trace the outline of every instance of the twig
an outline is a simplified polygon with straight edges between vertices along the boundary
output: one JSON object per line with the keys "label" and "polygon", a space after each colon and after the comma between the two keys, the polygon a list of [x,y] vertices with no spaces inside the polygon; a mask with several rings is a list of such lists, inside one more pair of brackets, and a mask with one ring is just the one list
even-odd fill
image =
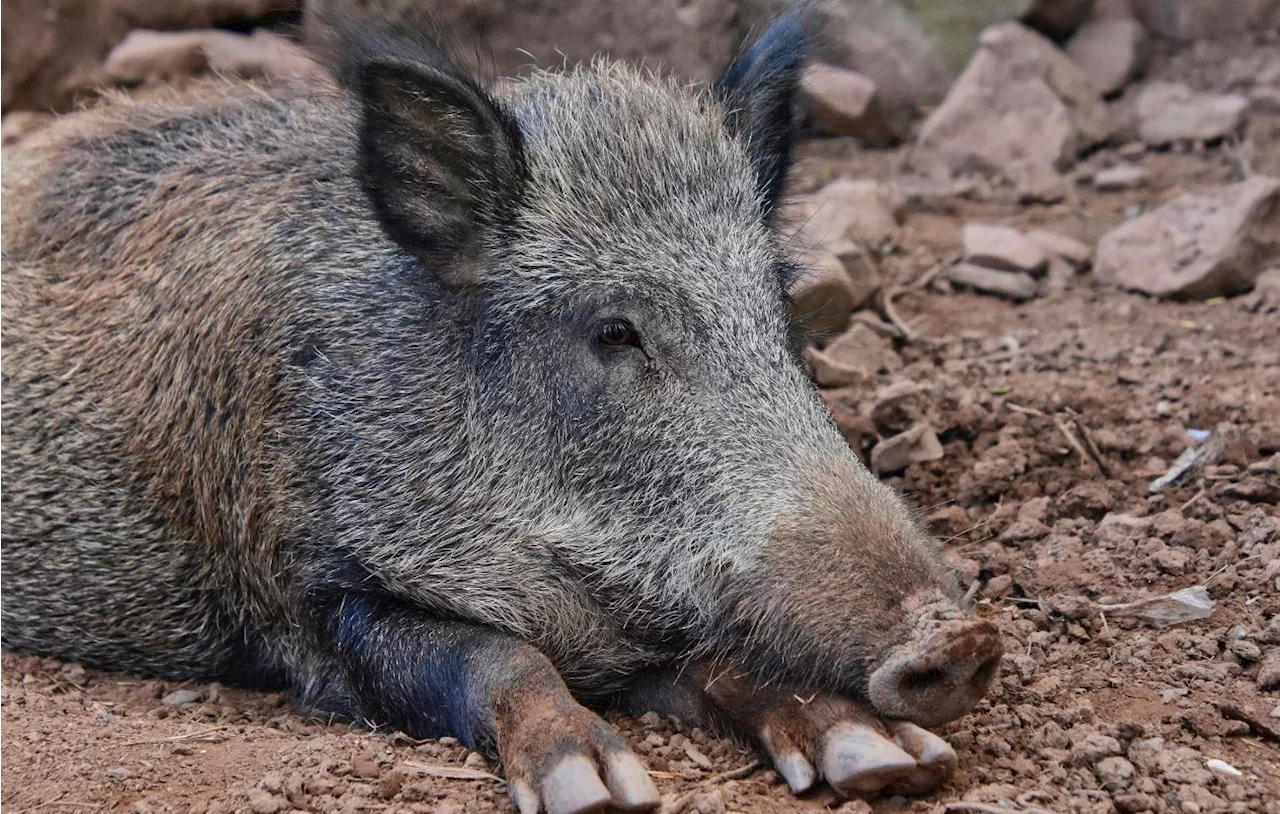
{"label": "twig", "polygon": [[1179,513],[1183,513],[1195,503],[1206,495],[1206,489],[1202,488],[1195,495],[1179,507]]}
{"label": "twig", "polygon": [[148,739],[125,742],[121,746],[150,745],[177,742],[187,740],[204,740],[212,742],[219,742],[227,739],[224,727],[216,727],[207,730],[157,739]]}
{"label": "twig", "polygon": [[941,271],[943,267],[943,263],[935,263],[918,278],[910,283],[908,287],[913,290],[921,290],[927,287],[932,281]]}
{"label": "twig", "polygon": [[971,605],[979,590],[981,584],[979,580],[975,579],[970,585],[962,599],[961,605],[963,609]]}
{"label": "twig", "polygon": [[1006,401],[1004,403],[1006,407],[1016,412],[1037,417],[1044,417],[1046,414],[1042,411],[1035,408],[1027,407],[1012,402]]}
{"label": "twig", "polygon": [[1090,460],[1089,455],[1071,430],[1062,419],[1055,418],[1054,423],[1073,449],[1078,453],[1082,460],[1086,461]]}
{"label": "twig", "polygon": [[708,779],[705,783],[710,785],[714,785],[731,780],[740,779],[746,777],[759,768],[761,764],[756,759],[743,766],[735,769],[722,772]]}
{"label": "twig", "polygon": [[1083,422],[1080,414],[1068,407],[1066,411],[1069,415],[1073,427],[1078,434],[1087,454],[1104,478],[1112,478],[1112,473],[1102,458],[1101,454],[1088,429]]}
{"label": "twig", "polygon": [[491,773],[462,767],[435,765],[414,761],[401,762],[400,767],[419,774],[447,779],[468,780],[488,780],[500,783],[506,783],[503,779]]}
{"label": "twig", "polygon": [[882,309],[891,323],[901,331],[905,341],[916,341],[919,337],[906,321],[901,317],[893,303],[894,298],[905,291],[903,287],[897,286],[883,292],[881,296]]}

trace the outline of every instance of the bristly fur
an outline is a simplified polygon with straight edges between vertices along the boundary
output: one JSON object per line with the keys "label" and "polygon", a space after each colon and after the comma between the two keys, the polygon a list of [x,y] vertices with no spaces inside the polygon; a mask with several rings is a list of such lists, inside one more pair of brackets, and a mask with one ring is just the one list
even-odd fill
{"label": "bristly fur", "polygon": [[[785,26],[746,55],[714,90],[696,91],[614,64],[529,76],[495,97],[437,48],[404,38],[347,38],[345,87],[280,98],[241,89],[194,106],[124,102],[69,119],[4,163],[3,644],[116,669],[176,676],[289,681],[316,705],[359,713],[375,702],[343,664],[343,648],[364,635],[352,609],[402,607],[426,619],[457,620],[537,646],[583,696],[619,689],[643,666],[695,655],[738,659],[762,678],[780,676],[857,696],[886,652],[912,635],[922,597],[954,591],[947,570],[899,497],[868,474],[845,445],[789,346],[783,271],[793,266],[772,221],[790,152],[789,98],[800,70],[798,29]],[[628,319],[641,337],[635,345],[606,349],[592,339],[607,319]]]}

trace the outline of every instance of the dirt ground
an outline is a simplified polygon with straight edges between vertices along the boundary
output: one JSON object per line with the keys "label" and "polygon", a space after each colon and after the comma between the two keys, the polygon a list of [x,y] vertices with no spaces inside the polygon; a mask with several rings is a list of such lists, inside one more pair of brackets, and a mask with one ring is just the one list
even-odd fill
{"label": "dirt ground", "polygon": [[[872,801],[877,812],[1280,812],[1280,694],[1260,690],[1280,667],[1280,313],[1260,295],[1173,305],[1098,287],[1086,273],[1064,293],[1018,305],[927,285],[894,300],[917,337],[896,347],[901,366],[878,382],[914,381],[922,391],[879,426],[925,417],[938,431],[946,456],[890,479],[921,507],[979,600],[979,612],[1000,621],[1009,652],[994,690],[975,712],[941,731],[961,756],[958,776],[934,795]],[[6,653],[2,663],[2,803],[6,812],[273,813],[292,810],[405,814],[509,811],[504,787],[480,758],[449,739],[424,743],[298,716],[284,696],[213,685],[181,685]],[[957,251],[959,228],[967,219],[1046,227],[1091,243],[1130,213],[1198,185],[1237,180],[1244,168],[1280,176],[1280,113],[1253,114],[1245,144],[1128,155],[1154,174],[1148,189],[1103,194],[1082,185],[1061,205],[1025,207],[1000,190],[910,207],[899,251],[884,264],[890,278],[905,285]],[[822,790],[797,800],[751,750],[651,716],[615,721],[654,773],[669,812],[867,811],[866,802],[841,802]],[[1224,91],[1250,79],[1251,65],[1280,58],[1276,46],[1229,42],[1160,53],[1152,73]],[[1195,586],[1204,584],[1218,605],[1211,617],[1165,629],[1099,612],[1096,607]],[[863,153],[835,140],[805,147],[800,186],[841,173],[892,179],[901,152]],[[1213,430],[1225,421],[1237,429],[1222,461],[1156,498],[1147,486],[1189,446],[1188,430]],[[1107,473],[1070,443],[1060,426],[1075,419],[1094,440]],[[865,411],[875,388],[843,395],[852,411]],[[1082,171],[1113,161],[1122,146],[1086,158]]]}

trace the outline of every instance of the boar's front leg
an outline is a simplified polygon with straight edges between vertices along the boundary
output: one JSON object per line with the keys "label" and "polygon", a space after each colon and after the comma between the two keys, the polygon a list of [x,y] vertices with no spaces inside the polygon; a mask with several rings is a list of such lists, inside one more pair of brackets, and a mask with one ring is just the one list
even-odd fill
{"label": "boar's front leg", "polygon": [[643,673],[628,692],[617,700],[620,708],[635,714],[652,709],[759,743],[794,793],[801,793],[823,779],[841,795],[866,797],[882,793],[920,794],[939,787],[952,775],[958,763],[955,751],[942,738],[910,722],[883,719],[861,704],[830,693],[763,686],[734,668],[695,663],[681,670],[663,669]]}
{"label": "boar's front leg", "polygon": [[344,592],[320,603],[323,634],[335,657],[352,711],[371,721],[385,723],[418,737],[456,736],[470,747],[501,760],[514,801],[521,814],[535,814],[542,807],[550,814],[578,814],[612,805],[623,810],[648,810],[658,805],[659,795],[644,766],[608,723],[576,702],[551,662],[532,646],[494,630],[462,622],[441,620],[392,598],[365,593]]}

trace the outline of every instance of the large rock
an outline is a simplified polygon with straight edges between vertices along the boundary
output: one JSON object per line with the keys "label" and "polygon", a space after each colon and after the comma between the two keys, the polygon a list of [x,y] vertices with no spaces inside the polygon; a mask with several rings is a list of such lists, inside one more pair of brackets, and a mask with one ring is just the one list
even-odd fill
{"label": "large rock", "polygon": [[801,86],[801,99],[815,128],[822,132],[833,135],[852,136],[865,145],[875,147],[888,146],[900,140],[902,134],[891,123],[878,100],[878,91],[875,82],[861,74],[821,63],[811,65],[806,71]]}
{"label": "large rock", "polygon": [[1077,66],[1049,40],[1017,23],[1007,23],[983,31],[978,52],[943,102],[922,125],[912,163],[936,174],[939,166],[954,174],[977,171],[1006,179],[1018,187],[1042,187],[1061,170],[1071,165],[1081,150],[1104,139],[1108,132],[1107,114],[1098,91]]}
{"label": "large rock", "polygon": [[1237,94],[1215,94],[1195,92],[1185,84],[1159,81],[1149,83],[1139,92],[1136,102],[1139,136],[1149,145],[1162,145],[1181,140],[1203,141],[1226,137],[1234,133],[1241,127],[1249,99]]}
{"label": "large rock", "polygon": [[1249,290],[1255,280],[1280,254],[1280,180],[1259,176],[1236,184],[1198,193],[1185,193],[1155,210],[1117,227],[1102,238],[1096,251],[1095,274],[1100,281],[1162,297],[1205,298]]}
{"label": "large rock", "polygon": [[1067,53],[1099,90],[1107,94],[1116,92],[1145,69],[1150,53],[1148,35],[1142,24],[1131,18],[1102,18],[1088,21],[1066,44]]}
{"label": "large rock", "polygon": [[807,330],[822,335],[835,335],[845,330],[854,311],[868,305],[882,285],[878,270],[862,250],[847,241],[833,248],[819,247],[812,251],[804,258],[805,270],[793,284],[789,292],[789,307],[792,315],[802,323]]}
{"label": "large rock", "polygon": [[225,22],[255,20],[294,9],[294,0],[99,0],[5,0],[3,27],[0,32],[0,80],[3,110],[65,111],[71,108],[77,98],[108,82],[100,66],[109,51],[135,28],[163,29],[206,28]]}

